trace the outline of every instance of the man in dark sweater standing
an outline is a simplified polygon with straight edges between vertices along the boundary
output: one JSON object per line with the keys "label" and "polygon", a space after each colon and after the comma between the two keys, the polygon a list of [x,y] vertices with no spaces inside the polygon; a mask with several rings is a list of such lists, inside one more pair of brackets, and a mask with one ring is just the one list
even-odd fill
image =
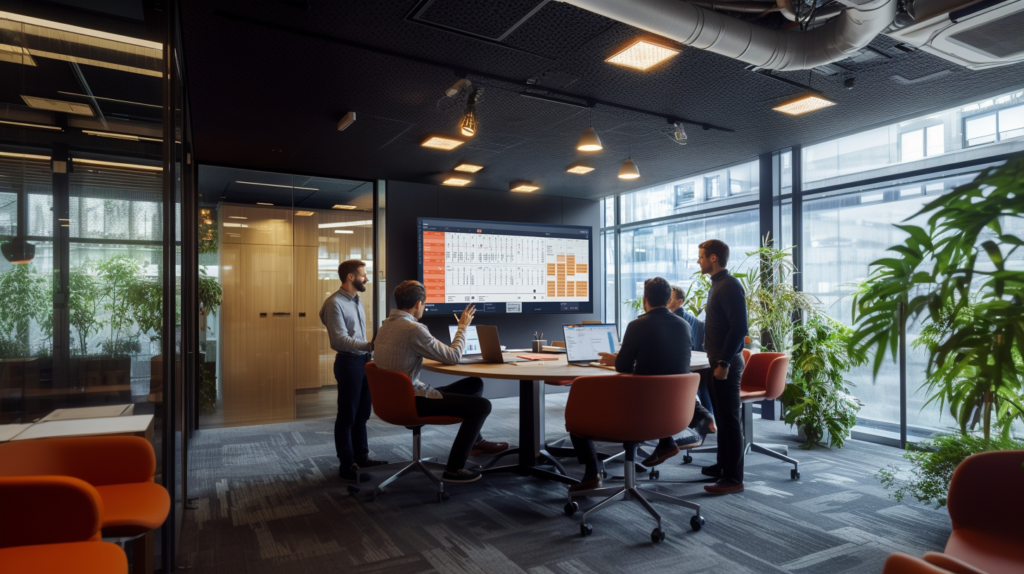
{"label": "man in dark sweater standing", "polygon": [[718,429],[717,465],[702,468],[702,473],[720,479],[714,484],[705,486],[705,490],[714,494],[725,494],[743,491],[744,448],[740,417],[740,384],[744,364],[741,352],[748,330],[745,294],[740,282],[728,272],[729,247],[721,240],[709,240],[700,244],[698,262],[702,272],[711,276],[712,285],[708,297],[706,311],[704,348],[713,371],[711,393]]}

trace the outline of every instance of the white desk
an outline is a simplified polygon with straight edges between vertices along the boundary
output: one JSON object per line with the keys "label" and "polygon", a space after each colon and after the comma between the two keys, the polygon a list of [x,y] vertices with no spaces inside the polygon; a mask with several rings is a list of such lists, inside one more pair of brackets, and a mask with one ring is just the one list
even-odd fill
{"label": "white desk", "polygon": [[73,408],[64,408],[55,410],[37,422],[99,418],[126,416],[134,415],[134,404],[123,404],[121,405],[113,405]]}
{"label": "white desk", "polygon": [[12,424],[0,425],[0,443],[7,442],[13,439],[21,433],[33,425],[32,423],[27,423],[25,424]]}
{"label": "white desk", "polygon": [[42,422],[37,423],[22,432],[12,439],[17,441],[61,437],[111,435],[131,435],[151,439],[154,415],[139,415],[137,416],[123,416]]}

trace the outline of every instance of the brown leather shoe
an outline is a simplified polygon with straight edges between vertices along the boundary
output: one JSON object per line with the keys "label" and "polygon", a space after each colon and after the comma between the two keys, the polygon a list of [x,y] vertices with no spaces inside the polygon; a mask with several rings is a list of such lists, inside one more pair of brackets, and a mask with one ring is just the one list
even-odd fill
{"label": "brown leather shoe", "polygon": [[480,441],[474,445],[470,456],[490,455],[497,454],[506,450],[509,448],[509,443],[505,442],[500,442]]}
{"label": "brown leather shoe", "polygon": [[569,492],[579,492],[602,488],[602,480],[598,477],[595,478],[581,481],[580,483],[569,486]]}
{"label": "brown leather shoe", "polygon": [[678,454],[680,451],[679,447],[674,444],[670,447],[666,448],[657,447],[651,455],[642,461],[643,465],[648,468],[659,465],[670,458]]}
{"label": "brown leather shoe", "polygon": [[741,483],[723,479],[714,484],[704,486],[704,488],[708,493],[716,495],[738,493],[744,491],[744,485]]}

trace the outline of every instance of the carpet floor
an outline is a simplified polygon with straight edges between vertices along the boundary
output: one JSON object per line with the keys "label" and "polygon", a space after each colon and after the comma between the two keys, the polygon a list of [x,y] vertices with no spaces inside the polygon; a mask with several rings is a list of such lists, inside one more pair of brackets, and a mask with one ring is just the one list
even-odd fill
{"label": "carpet floor", "polygon": [[[947,512],[917,504],[891,501],[874,476],[880,467],[903,461],[898,449],[850,440],[843,449],[802,451],[791,429],[778,421],[754,420],[757,442],[789,445],[791,455],[800,461],[801,480],[790,480],[790,465],[758,454],[747,455],[746,490],[742,494],[714,497],[704,495],[698,465],[713,463],[714,455],[695,455],[693,464],[683,465],[679,456],[662,464],[660,481],[640,480],[642,486],[700,503],[707,524],[698,533],[690,530],[691,509],[654,503],[663,518],[667,539],[656,545],[649,538],[655,522],[636,504],[618,503],[591,518],[595,533],[585,538],[579,534],[579,516],[564,516],[565,485],[508,474],[490,475],[471,485],[445,485],[452,498],[436,503],[434,487],[424,477],[408,476],[389,487],[374,502],[351,496],[337,477],[338,465],[333,446],[333,418],[272,425],[200,430],[189,447],[189,499],[196,499],[183,518],[178,564],[197,574],[268,574],[308,572],[493,574],[578,574],[611,572],[774,573],[878,573],[887,555],[898,550],[914,555],[943,548],[951,529]],[[395,461],[411,458],[411,432],[373,418],[369,424],[371,457]],[[497,399],[483,432],[486,439],[516,441],[518,398]],[[425,427],[423,435],[423,454],[445,460],[457,427],[452,427]],[[565,393],[547,397],[546,421],[549,440],[564,437]],[[570,475],[580,477],[583,468],[571,459],[562,459]],[[609,465],[609,472],[621,474],[621,465]],[[695,482],[669,485],[672,480]]]}

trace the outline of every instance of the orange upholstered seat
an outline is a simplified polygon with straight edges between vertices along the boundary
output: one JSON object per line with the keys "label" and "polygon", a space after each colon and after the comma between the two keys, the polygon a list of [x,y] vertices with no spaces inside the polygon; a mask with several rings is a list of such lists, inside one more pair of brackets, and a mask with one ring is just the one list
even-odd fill
{"label": "orange upholstered seat", "polygon": [[928,563],[923,560],[901,553],[894,553],[888,557],[883,567],[882,574],[950,574],[947,570]]}
{"label": "orange upholstered seat", "polygon": [[0,477],[0,571],[4,574],[54,573],[115,574],[128,574],[126,555],[117,545],[99,541],[99,530],[103,504],[97,491],[83,480],[66,476],[20,476],[16,477]]}
{"label": "orange upholstered seat", "polygon": [[127,436],[96,436],[90,437],[56,438],[0,444],[0,476],[57,475],[74,477],[84,481],[96,488],[102,500],[101,528],[104,537],[134,537],[159,527],[165,520],[170,508],[170,497],[163,487],[153,482],[156,465],[156,457],[151,444],[143,438]]}
{"label": "orange upholstered seat", "polygon": [[990,574],[1024,573],[1024,499],[1024,451],[998,451],[972,455],[963,461],[954,472],[948,494],[947,505],[953,528],[944,553]]}

